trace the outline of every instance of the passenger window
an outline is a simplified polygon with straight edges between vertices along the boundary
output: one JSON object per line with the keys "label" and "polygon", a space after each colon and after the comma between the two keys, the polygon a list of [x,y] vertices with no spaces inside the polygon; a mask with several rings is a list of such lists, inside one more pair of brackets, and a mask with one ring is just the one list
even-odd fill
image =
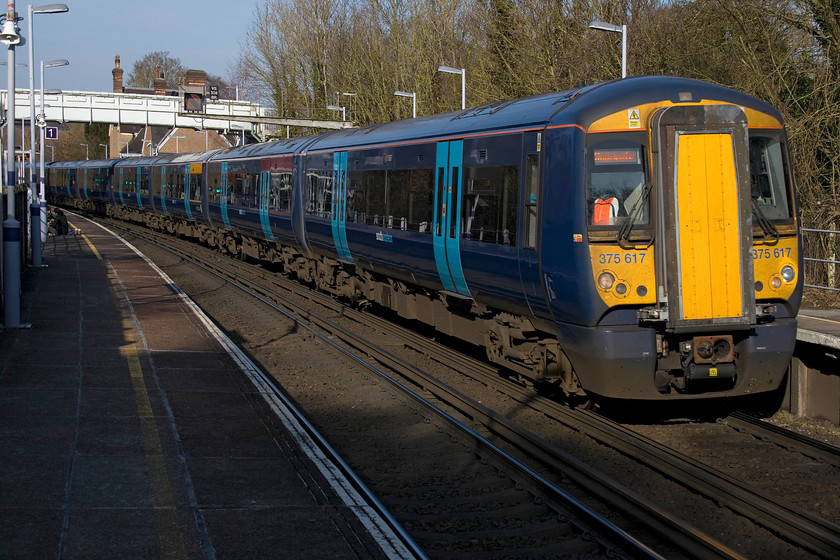
{"label": "passenger window", "polygon": [[432,203],[434,187],[432,168],[412,168],[413,169],[363,170],[351,170],[348,174],[347,205],[347,220],[351,222],[424,233],[431,233],[429,226],[432,219]]}
{"label": "passenger window", "polygon": [[292,174],[289,172],[272,172],[269,177],[269,199],[268,204],[270,210],[274,210],[282,212],[290,212],[291,206]]}
{"label": "passenger window", "polygon": [[306,196],[305,204],[306,206],[306,213],[317,217],[330,219],[332,211],[332,169],[320,173],[316,170],[311,170],[307,173]]}
{"label": "passenger window", "polygon": [[519,166],[489,166],[469,167],[465,169],[464,200],[462,210],[463,238],[488,243],[508,245],[515,245]]}

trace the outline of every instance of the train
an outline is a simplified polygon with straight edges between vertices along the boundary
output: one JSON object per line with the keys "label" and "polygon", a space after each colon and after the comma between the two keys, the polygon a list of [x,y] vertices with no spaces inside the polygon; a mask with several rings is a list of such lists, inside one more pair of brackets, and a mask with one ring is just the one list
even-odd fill
{"label": "train", "polygon": [[205,152],[48,164],[46,182],[49,202],[141,224],[200,242],[238,257],[273,263],[280,271],[356,305],[377,306],[479,348],[510,375],[559,389],[570,398],[658,401],[717,399],[773,392],[781,386],[788,370],[796,339],[796,317],[803,292],[800,223],[784,122],[778,110],[759,99],[716,84],[678,77],[641,76],[488,104],[455,112]]}

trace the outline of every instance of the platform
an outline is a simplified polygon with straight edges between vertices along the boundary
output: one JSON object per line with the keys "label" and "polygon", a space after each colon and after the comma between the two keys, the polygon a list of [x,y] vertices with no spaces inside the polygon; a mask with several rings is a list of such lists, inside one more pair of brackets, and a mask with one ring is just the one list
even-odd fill
{"label": "platform", "polygon": [[[21,321],[31,328],[0,330],[0,557],[4,559],[84,558],[89,559],[140,558],[202,559],[219,558],[411,558],[401,542],[329,462],[271,400],[253,386],[246,359],[156,267],[114,235],[84,219],[72,215],[71,222],[81,229],[81,235],[50,237],[43,250],[44,268],[27,270],[22,278]],[[267,418],[280,413],[282,422]]]}
{"label": "platform", "polygon": [[801,341],[836,349],[840,349],[840,310],[806,309],[801,309],[797,319],[798,328],[797,335],[797,339]]}

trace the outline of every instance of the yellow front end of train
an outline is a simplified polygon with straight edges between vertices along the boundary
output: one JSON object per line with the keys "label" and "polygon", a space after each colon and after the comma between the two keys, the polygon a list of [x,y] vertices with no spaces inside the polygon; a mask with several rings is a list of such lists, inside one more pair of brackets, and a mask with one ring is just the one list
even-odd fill
{"label": "yellow front end of train", "polygon": [[[681,102],[661,102],[625,108],[592,122],[587,131],[587,170],[588,238],[594,286],[606,308],[604,318],[619,309],[636,311],[639,327],[655,329],[657,358],[655,385],[661,394],[702,394],[708,391],[741,393],[769,390],[751,369],[762,363],[762,344],[756,330],[771,328],[775,322],[793,321],[801,290],[799,229],[783,124],[773,117],[751,108],[691,97],[689,92]],[[778,385],[781,375],[774,375],[771,384]]]}

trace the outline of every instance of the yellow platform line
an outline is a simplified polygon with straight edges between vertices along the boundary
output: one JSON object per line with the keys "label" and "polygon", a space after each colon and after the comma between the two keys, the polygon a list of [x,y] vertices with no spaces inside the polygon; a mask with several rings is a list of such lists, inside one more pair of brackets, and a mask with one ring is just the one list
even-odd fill
{"label": "yellow platform line", "polygon": [[[135,325],[125,307],[125,302],[116,286],[119,282],[116,273],[109,263],[112,292],[118,301],[125,341],[123,351],[129,370],[141,427],[141,434],[150,487],[152,509],[154,511],[162,557],[174,560],[186,560],[188,557],[173,495],[166,468],[160,436],[152,409],[135,340],[132,334]],[[102,256],[87,236],[81,233],[81,236],[99,260],[105,262]]]}
{"label": "yellow platform line", "polygon": [[840,325],[840,321],[815,316],[811,315],[804,314],[800,314],[801,317],[812,319],[829,323],[836,324]]}

